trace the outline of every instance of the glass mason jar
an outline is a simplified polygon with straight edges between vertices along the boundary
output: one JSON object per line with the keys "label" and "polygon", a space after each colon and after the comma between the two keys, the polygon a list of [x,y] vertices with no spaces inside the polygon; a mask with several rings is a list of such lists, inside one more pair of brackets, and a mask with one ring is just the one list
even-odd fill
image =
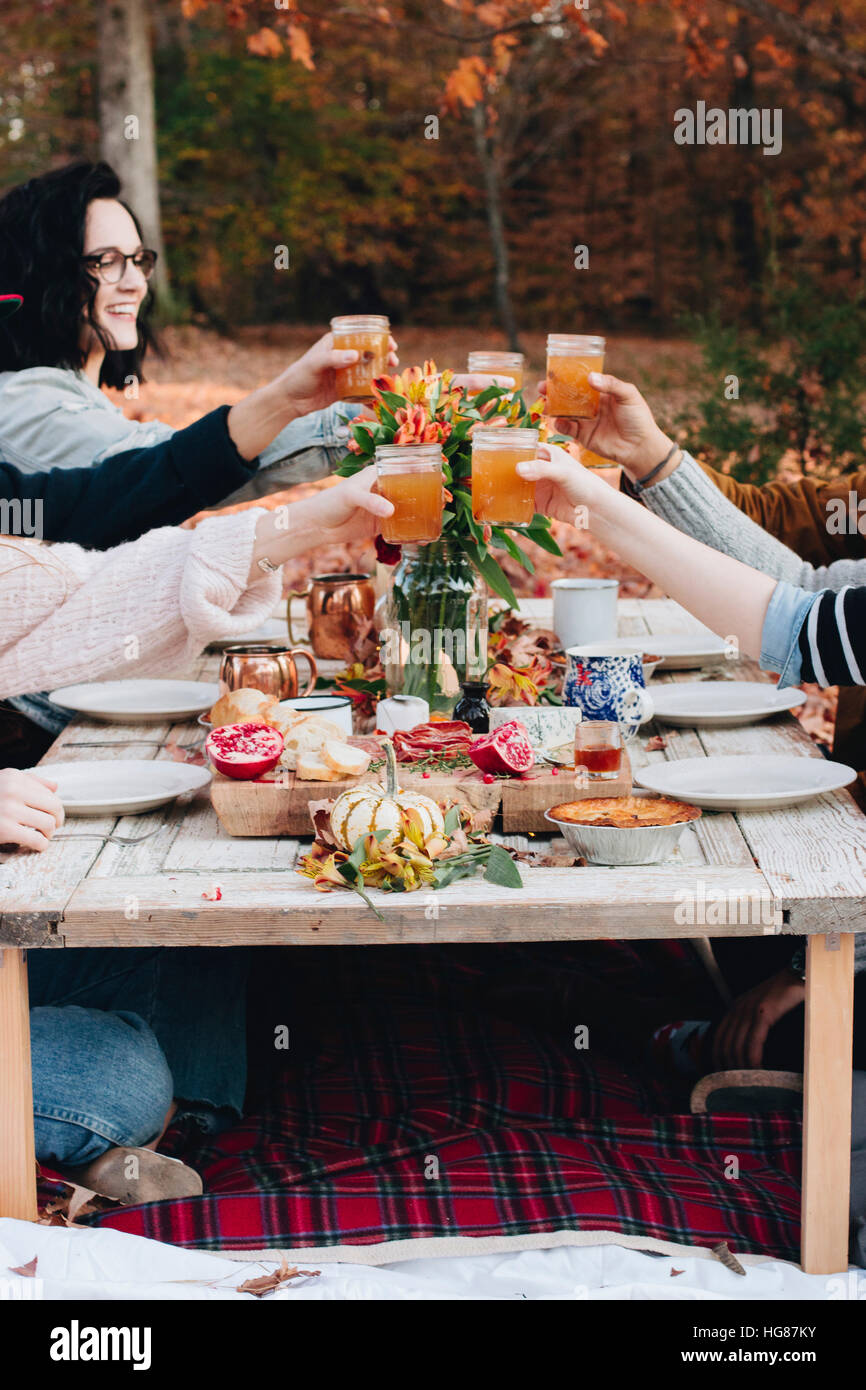
{"label": "glass mason jar", "polygon": [[437,540],[441,536],[444,501],[443,460],[441,445],[437,444],[383,445],[376,448],[377,492],[393,504],[395,509],[392,515],[381,520],[381,535],[388,544],[426,543]]}
{"label": "glass mason jar", "polygon": [[600,397],[598,391],[589,384],[588,376],[591,371],[602,372],[604,365],[605,339],[601,337],[574,335],[550,334],[547,339],[547,414],[554,417],[589,419],[597,417]]}
{"label": "glass mason jar", "polygon": [[472,480],[472,512],[476,522],[503,525],[528,525],[535,514],[535,485],[533,481],[524,479],[516,472],[517,463],[533,460],[536,456],[539,430],[526,428],[476,428],[472,435],[471,474]]}
{"label": "glass mason jar", "polygon": [[468,680],[483,680],[487,669],[487,585],[464,552],[445,537],[431,544],[404,546],[382,609],[381,654],[389,694],[404,693],[426,699],[431,711],[450,714],[461,693],[461,685]]}
{"label": "glass mason jar", "polygon": [[468,353],[467,368],[470,373],[510,376],[514,381],[513,392],[522,391],[525,365],[524,354],[518,352],[500,351],[476,351]]}
{"label": "glass mason jar", "polygon": [[373,399],[372,386],[375,378],[387,373],[388,363],[390,324],[388,317],[373,315],[351,315],[336,317],[330,320],[335,349],[356,349],[359,354],[358,361],[350,366],[336,369],[336,385],[339,400],[356,402],[367,402]]}

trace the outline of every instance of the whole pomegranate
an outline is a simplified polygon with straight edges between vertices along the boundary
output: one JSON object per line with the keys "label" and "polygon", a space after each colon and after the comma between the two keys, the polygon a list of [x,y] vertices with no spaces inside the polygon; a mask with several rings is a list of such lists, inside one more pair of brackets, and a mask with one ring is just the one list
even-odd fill
{"label": "whole pomegranate", "polygon": [[205,748],[213,767],[220,773],[231,778],[241,780],[253,780],[272,770],[276,765],[283,750],[284,742],[283,736],[276,728],[252,723],[228,724],[213,730],[207,737]]}

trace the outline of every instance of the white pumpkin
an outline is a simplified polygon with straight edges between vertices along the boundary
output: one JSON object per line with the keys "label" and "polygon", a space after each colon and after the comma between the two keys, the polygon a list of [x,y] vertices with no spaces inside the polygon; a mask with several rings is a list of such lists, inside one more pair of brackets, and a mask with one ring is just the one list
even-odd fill
{"label": "white pumpkin", "polygon": [[403,836],[402,810],[414,809],[421,819],[421,832],[425,842],[433,833],[444,835],[444,817],[437,803],[432,799],[416,792],[398,790],[393,746],[389,741],[386,745],[387,769],[387,785],[365,784],[349,789],[338,797],[331,811],[330,822],[332,834],[342,849],[350,851],[359,837],[379,831],[388,831],[380,842],[383,850],[390,850]]}

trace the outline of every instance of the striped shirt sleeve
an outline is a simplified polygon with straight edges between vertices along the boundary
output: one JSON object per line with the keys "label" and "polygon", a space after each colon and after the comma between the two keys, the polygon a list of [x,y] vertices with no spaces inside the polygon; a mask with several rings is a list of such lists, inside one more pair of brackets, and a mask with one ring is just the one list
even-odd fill
{"label": "striped shirt sleeve", "polygon": [[823,687],[837,685],[846,686],[866,684],[866,586],[848,586],[836,593],[824,591],[810,608],[800,630],[798,642],[802,660],[801,681],[817,683]]}

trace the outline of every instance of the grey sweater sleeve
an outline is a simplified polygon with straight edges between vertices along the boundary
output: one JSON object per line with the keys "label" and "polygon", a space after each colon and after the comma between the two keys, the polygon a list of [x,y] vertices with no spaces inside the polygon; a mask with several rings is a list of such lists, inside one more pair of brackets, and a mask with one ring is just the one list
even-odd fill
{"label": "grey sweater sleeve", "polygon": [[811,565],[745,515],[718,489],[692,456],[684,452],[682,461],[672,474],[640,495],[650,510],[684,533],[770,576],[810,591],[825,589],[839,590],[848,585],[866,585],[866,559],[838,560],[827,566],[817,567]]}

